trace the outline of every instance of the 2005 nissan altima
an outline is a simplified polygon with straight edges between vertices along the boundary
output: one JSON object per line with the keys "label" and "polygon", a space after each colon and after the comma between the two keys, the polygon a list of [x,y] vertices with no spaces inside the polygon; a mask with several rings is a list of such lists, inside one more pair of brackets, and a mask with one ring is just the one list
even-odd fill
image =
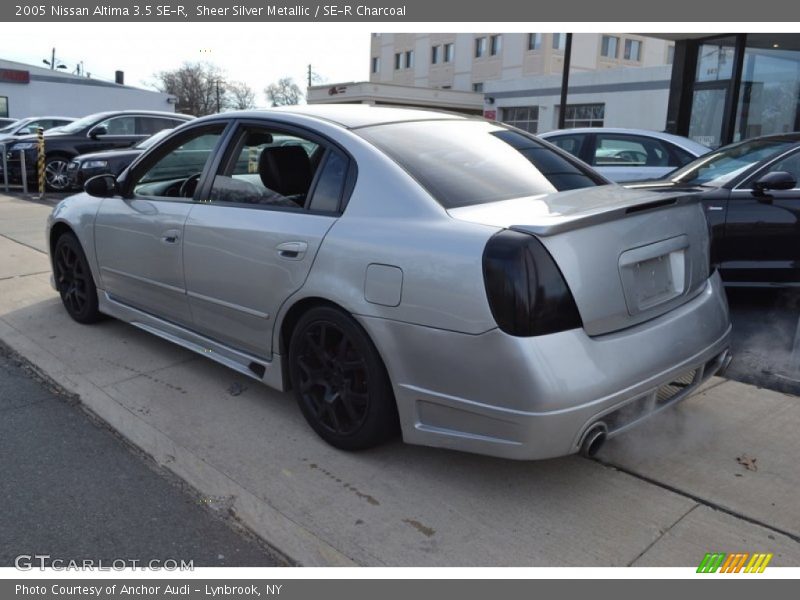
{"label": "2005 nissan altima", "polygon": [[558,149],[523,132],[484,120],[428,111],[360,106],[305,106],[291,109],[220,114],[184,124],[141,156],[117,179],[103,175],[88,181],[85,193],[67,198],[54,209],[47,227],[55,285],[70,316],[85,324],[107,314],[200,353],[280,390],[293,390],[304,416],[319,436],[340,449],[361,449],[380,443],[399,430],[407,442],[520,459],[536,459],[596,450],[604,439],[681,400],[727,363],[730,329],[727,306],[718,275],[710,271],[708,229],[699,204],[691,195],[630,191],[614,185]]}

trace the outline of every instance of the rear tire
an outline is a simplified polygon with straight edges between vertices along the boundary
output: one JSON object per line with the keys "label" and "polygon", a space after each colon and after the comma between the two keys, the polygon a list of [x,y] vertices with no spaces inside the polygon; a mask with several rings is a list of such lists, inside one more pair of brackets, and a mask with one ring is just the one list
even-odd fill
{"label": "rear tire", "polygon": [[45,184],[48,191],[61,192],[69,191],[72,188],[67,169],[70,161],[68,157],[60,155],[46,156],[45,165]]}
{"label": "rear tire", "polygon": [[375,446],[391,439],[398,432],[398,416],[389,378],[377,351],[366,333],[357,322],[343,312],[330,307],[315,307],[304,314],[295,327],[289,344],[289,368],[291,383],[301,411],[311,427],[327,442],[335,447],[346,450],[359,450]]}
{"label": "rear tire", "polygon": [[71,233],[64,233],[57,240],[53,254],[53,270],[55,282],[63,304],[68,313],[75,321],[85,324],[94,323],[102,317],[98,309],[97,291],[87,259],[77,238]]}

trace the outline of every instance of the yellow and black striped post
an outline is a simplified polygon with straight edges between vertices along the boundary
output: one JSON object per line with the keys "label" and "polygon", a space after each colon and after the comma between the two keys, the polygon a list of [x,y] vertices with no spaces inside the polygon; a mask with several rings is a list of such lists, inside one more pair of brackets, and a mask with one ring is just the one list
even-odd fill
{"label": "yellow and black striped post", "polygon": [[37,163],[38,173],[39,195],[43,199],[45,195],[46,178],[45,177],[45,152],[44,129],[40,127],[37,128],[38,144],[38,165]]}

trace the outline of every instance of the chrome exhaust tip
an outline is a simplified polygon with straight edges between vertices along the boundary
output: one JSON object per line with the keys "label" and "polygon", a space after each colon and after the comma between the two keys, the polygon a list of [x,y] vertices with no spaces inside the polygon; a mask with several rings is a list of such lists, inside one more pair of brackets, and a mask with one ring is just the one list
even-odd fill
{"label": "chrome exhaust tip", "polygon": [[606,441],[608,432],[607,427],[604,423],[598,422],[589,427],[581,440],[579,453],[583,456],[589,458],[594,457]]}
{"label": "chrome exhaust tip", "polygon": [[715,375],[722,377],[727,370],[733,358],[730,350],[725,350],[724,355],[720,362],[720,366],[716,371]]}

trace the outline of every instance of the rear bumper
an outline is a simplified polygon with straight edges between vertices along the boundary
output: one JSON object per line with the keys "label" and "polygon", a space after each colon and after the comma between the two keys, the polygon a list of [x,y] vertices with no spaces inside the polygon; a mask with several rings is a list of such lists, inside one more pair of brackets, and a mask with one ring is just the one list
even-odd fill
{"label": "rear bumper", "polygon": [[404,438],[407,442],[517,459],[541,459],[576,453],[583,435],[596,422],[603,421],[611,437],[689,396],[703,382],[724,366],[728,355],[730,328],[727,303],[718,274],[714,274],[698,296],[667,314],[613,334],[591,337],[581,329],[532,338],[515,338],[495,329],[480,335],[467,335],[373,318],[360,318],[383,356],[393,382]]}

